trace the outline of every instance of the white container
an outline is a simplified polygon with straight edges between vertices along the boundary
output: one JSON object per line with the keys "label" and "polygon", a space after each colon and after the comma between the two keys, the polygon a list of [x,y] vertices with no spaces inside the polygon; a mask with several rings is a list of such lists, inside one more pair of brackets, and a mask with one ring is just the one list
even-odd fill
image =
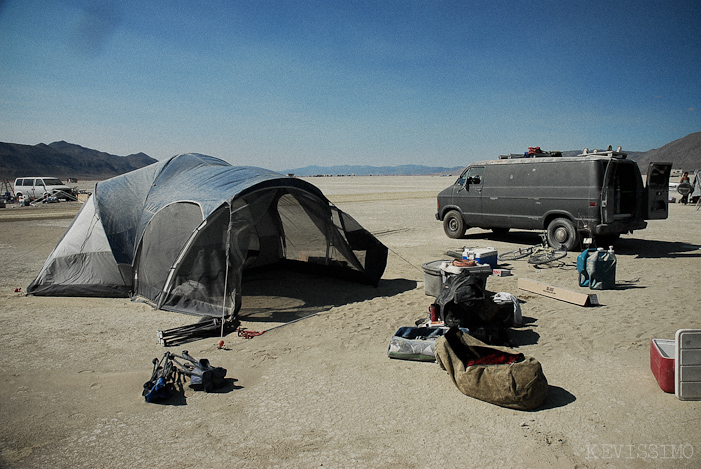
{"label": "white container", "polygon": [[475,260],[478,264],[485,264],[489,265],[494,269],[497,265],[497,250],[492,247],[488,247],[484,248],[474,248],[470,251],[474,252]]}

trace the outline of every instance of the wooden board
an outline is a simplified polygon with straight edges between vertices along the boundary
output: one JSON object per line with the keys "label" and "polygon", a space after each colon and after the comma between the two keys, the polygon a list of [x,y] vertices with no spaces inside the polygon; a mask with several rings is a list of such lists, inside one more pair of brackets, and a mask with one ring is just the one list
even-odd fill
{"label": "wooden board", "polygon": [[518,278],[518,288],[552,298],[581,306],[593,306],[598,305],[598,298],[596,294],[588,294],[573,291],[525,278]]}

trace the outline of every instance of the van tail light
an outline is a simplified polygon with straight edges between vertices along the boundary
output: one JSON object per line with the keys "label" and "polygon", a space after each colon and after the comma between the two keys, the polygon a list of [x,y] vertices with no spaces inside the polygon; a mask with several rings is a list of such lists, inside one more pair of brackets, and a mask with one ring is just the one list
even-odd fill
{"label": "van tail light", "polygon": [[591,207],[595,207],[597,204],[597,203],[593,201],[589,203],[590,208]]}

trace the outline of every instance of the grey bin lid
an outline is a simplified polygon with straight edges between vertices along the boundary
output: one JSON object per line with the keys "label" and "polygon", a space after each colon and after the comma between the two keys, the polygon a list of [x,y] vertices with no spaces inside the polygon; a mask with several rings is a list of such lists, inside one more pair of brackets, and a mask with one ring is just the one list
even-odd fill
{"label": "grey bin lid", "polygon": [[442,263],[447,261],[449,260],[437,260],[433,261],[422,264],[422,267],[425,273],[429,274],[440,275],[441,271],[440,267]]}

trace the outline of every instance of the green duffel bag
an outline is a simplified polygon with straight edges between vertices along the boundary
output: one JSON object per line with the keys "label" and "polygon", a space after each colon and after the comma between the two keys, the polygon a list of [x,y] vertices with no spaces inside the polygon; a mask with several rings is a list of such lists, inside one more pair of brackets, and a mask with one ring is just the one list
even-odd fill
{"label": "green duffel bag", "polygon": [[435,349],[436,360],[440,367],[448,372],[458,389],[468,396],[501,406],[521,410],[531,410],[541,405],[547,395],[548,384],[540,363],[534,357],[526,357],[520,353],[514,353],[508,348],[490,346],[461,331],[456,327],[452,327],[441,337],[436,340]]}

